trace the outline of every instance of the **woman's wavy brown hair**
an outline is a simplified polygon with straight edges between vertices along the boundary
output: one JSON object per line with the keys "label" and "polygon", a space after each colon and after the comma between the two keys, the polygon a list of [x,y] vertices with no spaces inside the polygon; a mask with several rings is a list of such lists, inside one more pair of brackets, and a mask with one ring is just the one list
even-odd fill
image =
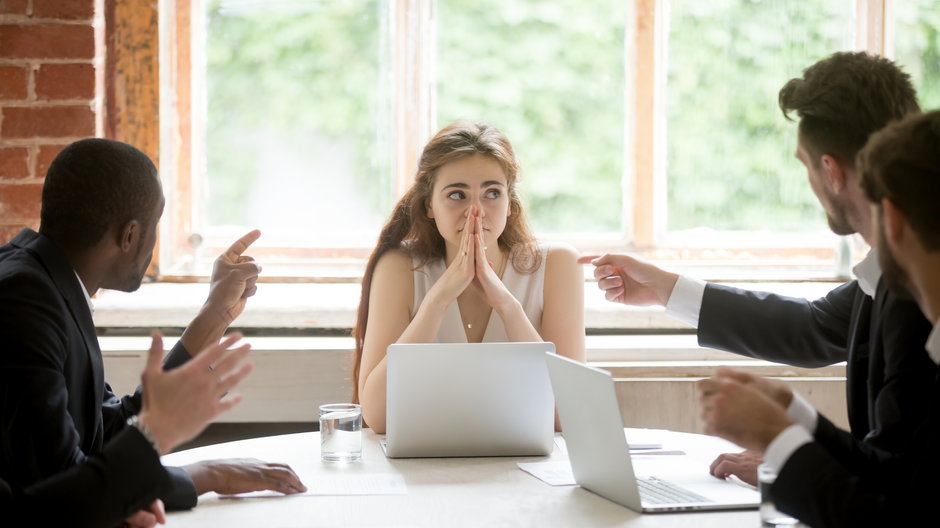
{"label": "woman's wavy brown hair", "polygon": [[432,219],[426,217],[438,169],[451,162],[477,154],[488,156],[498,162],[505,173],[510,204],[510,212],[505,229],[498,239],[499,248],[509,252],[512,264],[520,273],[530,273],[540,265],[540,256],[525,218],[517,187],[519,167],[509,140],[497,128],[482,122],[457,121],[440,130],[425,147],[420,158],[414,183],[395,206],[380,234],[375,248],[368,261],[362,281],[361,299],[353,332],[356,346],[356,352],[352,368],[353,388],[353,401],[358,402],[359,372],[368,317],[372,278],[378,261],[388,250],[401,249],[417,259],[419,267],[434,259],[445,258],[445,242]]}

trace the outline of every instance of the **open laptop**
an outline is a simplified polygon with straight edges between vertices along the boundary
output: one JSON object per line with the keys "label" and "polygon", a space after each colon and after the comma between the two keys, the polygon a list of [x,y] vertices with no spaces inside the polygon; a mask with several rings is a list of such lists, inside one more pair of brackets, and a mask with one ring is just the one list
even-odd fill
{"label": "open laptop", "polygon": [[543,456],[552,452],[554,433],[554,402],[544,358],[546,352],[554,353],[553,343],[474,343],[470,344],[392,344],[387,351],[387,411],[385,447],[387,457]]}
{"label": "open laptop", "polygon": [[658,477],[650,475],[636,476],[624,431],[613,380],[609,373],[553,354],[545,354],[564,436],[575,480],[582,487],[612,501],[637,511],[648,512],[743,509],[758,508],[761,499],[756,491],[711,477],[702,467],[688,467],[680,457],[664,456],[656,457],[651,472],[664,473]]}

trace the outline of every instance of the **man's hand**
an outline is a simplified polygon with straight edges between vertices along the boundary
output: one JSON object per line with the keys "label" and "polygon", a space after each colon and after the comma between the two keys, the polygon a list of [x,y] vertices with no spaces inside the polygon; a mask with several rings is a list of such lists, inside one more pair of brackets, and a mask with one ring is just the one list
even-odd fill
{"label": "man's hand", "polygon": [[243,459],[227,459],[203,461],[183,467],[192,479],[198,495],[211,491],[221,494],[236,494],[257,491],[272,490],[287,494],[303,493],[307,490],[293,470],[286,464],[268,463],[252,458]]}
{"label": "man's hand", "polygon": [[194,354],[219,340],[230,325],[244,310],[248,298],[256,293],[257,289],[256,283],[262,267],[244,253],[260,236],[260,231],[253,230],[236,241],[215,260],[212,273],[208,298],[197,316],[186,329],[180,339],[190,354]]}
{"label": "man's hand", "polygon": [[719,367],[716,372],[716,377],[722,377],[729,378],[754,388],[772,400],[785,409],[787,409],[792,401],[793,397],[792,389],[786,384],[782,382],[725,367]]}
{"label": "man's hand", "polygon": [[251,371],[253,365],[241,363],[250,350],[249,344],[233,347],[241,337],[238,333],[229,336],[219,344],[213,345],[179,368],[165,372],[160,364],[163,355],[162,336],[155,330],[152,334],[152,344],[142,376],[143,404],[139,418],[151,431],[164,454],[176,446],[195,437],[212,419],[241,402],[241,396],[222,397],[244,379]]}
{"label": "man's hand", "polygon": [[753,486],[758,486],[758,481],[757,468],[764,460],[763,456],[759,453],[751,451],[746,451],[739,453],[720,454],[710,466],[710,473],[717,478],[725,479],[732,475]]}
{"label": "man's hand", "polygon": [[626,255],[606,254],[600,257],[594,256],[581,257],[578,262],[582,264],[591,264],[595,266],[594,275],[597,280],[599,288],[605,292],[605,296],[608,301],[637,306],[655,305],[666,306],[678,279],[678,275],[661,269],[651,264]]}
{"label": "man's hand", "polygon": [[163,502],[159,499],[157,499],[149,505],[147,509],[141,510],[126,518],[122,526],[129,528],[151,528],[157,524],[166,524],[165,512]]}
{"label": "man's hand", "polygon": [[747,449],[763,453],[772,440],[793,423],[781,406],[750,385],[743,384],[731,378],[715,376],[698,382],[698,387],[702,394],[700,400],[706,433],[724,438]]}

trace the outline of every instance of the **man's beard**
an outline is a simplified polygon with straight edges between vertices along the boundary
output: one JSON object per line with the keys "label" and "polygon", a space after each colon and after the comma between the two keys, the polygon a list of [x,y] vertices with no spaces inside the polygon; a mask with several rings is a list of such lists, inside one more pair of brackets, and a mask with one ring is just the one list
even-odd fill
{"label": "man's beard", "polygon": [[909,300],[913,298],[910,288],[911,284],[910,279],[906,271],[902,268],[894,257],[887,243],[886,236],[883,223],[879,222],[878,231],[878,259],[882,275],[882,279],[890,292],[900,298]]}
{"label": "man's beard", "polygon": [[846,207],[841,203],[830,197],[830,202],[833,212],[826,214],[828,223],[831,231],[836,234],[842,236],[852,235],[858,231],[849,223],[846,211]]}

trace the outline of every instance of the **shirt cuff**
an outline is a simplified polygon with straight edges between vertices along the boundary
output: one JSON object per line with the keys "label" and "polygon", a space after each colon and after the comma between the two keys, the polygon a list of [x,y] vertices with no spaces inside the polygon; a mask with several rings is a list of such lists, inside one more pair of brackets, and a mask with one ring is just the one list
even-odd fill
{"label": "shirt cuff", "polygon": [[782,469],[792,454],[798,449],[804,445],[812,442],[812,436],[801,425],[795,424],[790,426],[778,435],[768,446],[764,454],[764,462],[778,472]]}
{"label": "shirt cuff", "polygon": [[706,285],[706,281],[680,275],[676,283],[665,308],[666,315],[697,328]]}
{"label": "shirt cuff", "polygon": [[811,435],[815,434],[818,422],[818,411],[797,392],[793,392],[793,396],[790,404],[787,409],[788,417],[801,426]]}

